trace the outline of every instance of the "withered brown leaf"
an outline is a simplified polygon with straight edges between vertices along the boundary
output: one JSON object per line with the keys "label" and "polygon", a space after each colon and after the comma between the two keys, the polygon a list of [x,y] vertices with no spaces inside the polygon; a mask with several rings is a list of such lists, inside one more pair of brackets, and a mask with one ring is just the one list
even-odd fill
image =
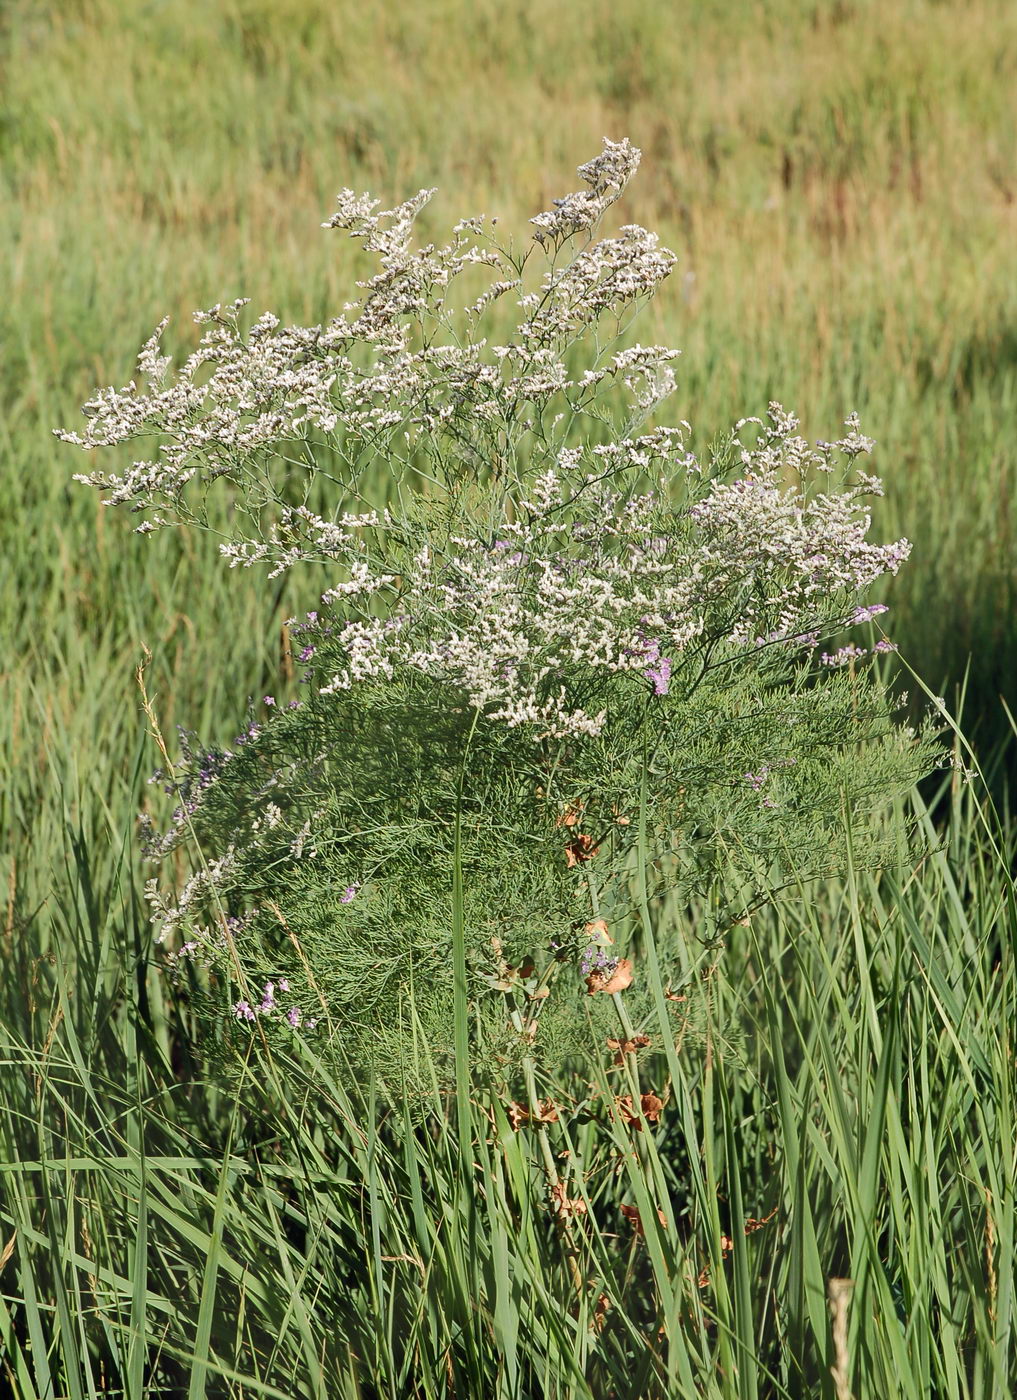
{"label": "withered brown leaf", "polygon": [[612,1306],[611,1301],[606,1293],[601,1292],[598,1297],[595,1306],[592,1321],[592,1325],[594,1330],[599,1333],[603,1330],[606,1319],[606,1315]]}
{"label": "withered brown leaf", "polygon": [[592,995],[601,992],[608,994],[614,994],[625,990],[633,982],[633,966],[629,959],[619,959],[612,971],[594,969],[586,978],[588,994]]}
{"label": "withered brown leaf", "polygon": [[649,1092],[641,1095],[640,1105],[644,1117],[647,1122],[654,1123],[658,1122],[664,1107],[664,1101],[654,1093]]}
{"label": "withered brown leaf", "polygon": [[[765,1227],[777,1215],[778,1207],[774,1208],[767,1216],[760,1219],[754,1218],[748,1218],[743,1225],[743,1235],[748,1236]],[[735,1241],[729,1236],[722,1233],[720,1241],[722,1258],[726,1259],[733,1249]],[[700,1288],[708,1287],[711,1282],[711,1275],[709,1265],[701,1271],[697,1281]]]}
{"label": "withered brown leaf", "polygon": [[624,1064],[626,1055],[634,1053],[640,1049],[648,1047],[652,1043],[650,1036],[643,1034],[637,1034],[633,1037],[621,1040],[614,1038],[607,1038],[606,1043],[609,1048],[615,1051],[613,1062],[617,1067]]}
{"label": "withered brown leaf", "polygon": [[566,1183],[559,1181],[551,1187],[550,1192],[552,1208],[559,1220],[566,1221],[577,1215],[585,1215],[587,1211],[586,1203],[580,1198],[570,1198],[567,1193]]}
{"label": "withered brown leaf", "polygon": [[664,1101],[653,1092],[641,1094],[640,1101],[640,1112],[635,1110],[632,1095],[616,1096],[614,1101],[616,1109],[628,1127],[633,1127],[638,1131],[642,1131],[644,1122],[657,1123],[664,1107]]}
{"label": "withered brown leaf", "polygon": [[525,1105],[514,1101],[508,1106],[507,1115],[511,1127],[517,1132],[524,1124],[532,1121],[544,1123],[550,1123],[559,1121],[559,1107],[554,1099],[545,1099],[538,1102],[537,1112],[533,1112]]}
{"label": "withered brown leaf", "polygon": [[[621,1213],[629,1222],[637,1235],[643,1236],[645,1232],[641,1216],[637,1207],[622,1204],[619,1209]],[[668,1221],[663,1211],[658,1208],[657,1213],[658,1221],[664,1229],[668,1228]]]}
{"label": "withered brown leaf", "polygon": [[508,1121],[514,1131],[518,1131],[521,1126],[529,1120],[529,1111],[527,1107],[515,1101],[509,1105],[507,1112]]}
{"label": "withered brown leaf", "polygon": [[581,833],[565,846],[567,862],[567,868],[572,868],[589,860],[596,856],[600,849],[594,838],[588,835]]}

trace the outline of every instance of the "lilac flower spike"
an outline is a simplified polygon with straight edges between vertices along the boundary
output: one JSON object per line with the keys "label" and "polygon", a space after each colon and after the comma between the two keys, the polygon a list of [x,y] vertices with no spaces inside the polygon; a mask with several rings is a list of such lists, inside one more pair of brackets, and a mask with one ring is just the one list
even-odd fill
{"label": "lilac flower spike", "polygon": [[821,653],[820,660],[822,665],[834,669],[841,668],[865,656],[866,652],[864,648],[860,648],[852,643],[840,648],[835,653]]}
{"label": "lilac flower spike", "polygon": [[580,968],[583,977],[589,977],[592,973],[597,972],[610,975],[617,967],[618,959],[608,955],[604,949],[592,944],[585,951],[582,958]]}
{"label": "lilac flower spike", "polygon": [[849,619],[849,625],[857,625],[871,620],[877,616],[887,612],[889,608],[884,604],[878,603],[865,606],[860,606],[856,608]]}
{"label": "lilac flower spike", "polygon": [[655,696],[660,696],[668,694],[672,667],[671,659],[665,656],[660,658],[656,666],[651,666],[644,671],[644,676],[653,682]]}
{"label": "lilac flower spike", "polygon": [[255,1021],[255,1013],[247,1001],[240,1001],[233,1006],[234,1014],[238,1021],[244,1020],[251,1021]]}
{"label": "lilac flower spike", "polygon": [[352,903],[360,889],[360,884],[352,884],[347,886],[339,901],[342,905]]}

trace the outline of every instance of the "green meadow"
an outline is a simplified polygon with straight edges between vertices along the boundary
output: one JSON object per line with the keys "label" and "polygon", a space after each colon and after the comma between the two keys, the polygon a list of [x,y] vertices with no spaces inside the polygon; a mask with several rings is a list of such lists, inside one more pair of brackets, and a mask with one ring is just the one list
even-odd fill
{"label": "green meadow", "polygon": [[[392,0],[9,0],[0,13],[0,630],[0,1386],[16,1397],[449,1397],[574,1400],[1008,1400],[1017,1390],[1014,837],[1004,784],[1017,686],[1017,8],[1007,0],[622,0],[542,5],[504,0]],[[980,778],[948,773],[909,802],[927,842],[921,862],[786,891],[691,979],[688,1040],[653,1067],[668,1107],[634,1160],[621,1127],[593,1120],[514,1131],[501,1110],[475,1105],[472,1157],[462,1154],[438,1091],[420,1123],[380,1110],[372,1086],[330,1079],[309,1059],[257,1061],[227,1080],[156,961],[134,825],[159,758],[135,675],[148,649],[147,685],[164,734],[181,725],[223,742],[238,731],[250,697],[293,690],[282,621],[313,603],[320,583],[308,574],[275,585],[222,566],[210,540],[168,530],[147,541],[73,478],[86,459],[53,438],[97,386],[129,381],[137,349],[165,313],[174,350],[195,344],[191,310],[240,297],[302,325],[339,313],[359,267],[348,240],[322,229],[340,186],[371,190],[387,206],[434,184],[422,229],[436,234],[467,211],[494,213],[519,235],[609,135],[644,151],[623,215],[659,232],[680,263],[637,327],[640,338],[682,347],[673,411],[707,440],[774,399],[797,411],[809,436],[835,438],[853,408],[877,443],[877,538],[910,537],[915,552],[885,597],[912,702],[940,694],[959,718],[943,739]],[[549,1216],[536,1138],[588,1160],[583,1219],[563,1233]],[[647,1179],[671,1202],[658,1229]],[[680,912],[646,905],[647,928]]]}

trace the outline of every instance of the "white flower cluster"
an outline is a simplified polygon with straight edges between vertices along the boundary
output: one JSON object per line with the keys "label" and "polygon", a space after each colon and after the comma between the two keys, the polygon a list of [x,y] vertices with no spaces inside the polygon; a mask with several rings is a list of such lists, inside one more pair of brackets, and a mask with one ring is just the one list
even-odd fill
{"label": "white flower cluster", "polygon": [[552,343],[571,340],[584,328],[594,324],[609,311],[616,311],[639,298],[651,296],[674,268],[676,256],[660,246],[658,236],[637,225],[625,225],[617,238],[600,240],[582,251],[562,270],[548,270],[540,290],[520,299],[520,306],[530,313],[518,329],[525,340]]}
{"label": "white flower cluster", "polygon": [[[282,507],[280,525],[271,527],[266,539],[259,541],[246,540],[225,542],[219,545],[220,555],[228,561],[230,568],[248,568],[270,560],[274,566],[268,578],[274,578],[296,563],[312,560],[343,560],[349,564],[351,554],[365,552],[360,532],[363,528],[387,526],[393,523],[388,512],[343,513],[337,520],[328,521],[305,507]],[[370,592],[383,587],[392,580],[389,576],[373,574],[362,557],[351,565],[351,579],[339,588],[340,593]]]}
{"label": "white flower cluster", "polygon": [[[170,382],[170,357],[158,353],[167,322],[163,321],[138,355],[139,381],[98,391],[82,409],[88,421],[84,432],[57,431],[58,438],[88,450],[111,447],[143,437],[158,439],[158,458],[135,462],[119,476],[98,471],[75,477],[108,493],[105,504],[135,503],[136,510],[167,501],[181,512],[182,490],[200,473],[204,482],[225,474],[240,477],[245,469],[315,430],[327,436],[351,436],[380,451],[379,436],[417,418],[431,427],[443,420],[437,405],[476,380],[496,387],[500,377],[497,366],[482,363],[479,346],[433,345],[411,354],[407,348],[411,319],[437,310],[442,293],[454,277],[476,263],[501,266],[499,253],[475,248],[459,233],[447,247],[411,253],[406,245],[410,223],[424,200],[419,196],[390,214],[397,219],[391,231],[353,230],[382,257],[383,271],[367,283],[365,300],[323,326],[282,328],[277,317],[266,312],[244,333],[239,322],[244,300],[196,314],[195,320],[209,328]],[[332,221],[345,227],[348,209]],[[361,220],[370,226],[386,215]]]}
{"label": "white flower cluster", "polygon": [[638,168],[641,152],[626,139],[616,144],[606,139],[601,154],[578,168],[578,174],[589,188],[554,200],[552,210],[542,213],[530,221],[537,227],[536,240],[557,242],[593,228],[608,206],[618,198]]}
{"label": "white flower cluster", "polygon": [[[634,673],[650,698],[682,692],[684,674],[699,676],[707,651],[714,656],[765,644],[812,650],[821,631],[866,621],[878,610],[857,607],[857,593],[883,574],[895,572],[910,548],[904,540],[880,547],[865,539],[870,519],[858,499],[879,485],[864,475],[857,486],[808,498],[803,488],[782,486],[788,466],[804,454],[795,420],[774,404],[759,445],[742,451],[743,472],[735,482],[707,482],[680,429],[663,430],[607,446],[567,450],[558,466],[538,477],[513,519],[503,522],[494,541],[473,535],[453,537],[440,556],[427,544],[402,566],[395,613],[328,623],[325,651],[333,668],[322,693],[335,693],[363,681],[388,681],[404,666],[460,688],[488,717],[555,736],[599,734],[606,722],[604,679]],[[655,490],[635,495],[612,491],[598,472],[581,472],[585,464],[609,463],[612,474],[663,463]],[[686,490],[694,486],[693,504],[681,510],[670,507],[677,485]],[[819,450],[828,467],[835,445]],[[335,601],[341,590],[331,590],[322,602]]]}
{"label": "white flower cluster", "polygon": [[[865,497],[882,493],[878,479],[860,472],[849,489],[808,496],[803,487],[789,489],[781,484],[792,470],[804,477],[809,466],[832,471],[835,452],[854,457],[860,450],[855,418],[848,419],[849,438],[813,449],[797,433],[798,421],[776,404],[770,404],[770,421],[757,448],[742,451],[743,474],[731,483],[715,482],[707,495],[689,510],[702,534],[702,556],[735,586],[742,580],[752,580],[753,592],[731,637],[744,643],[755,638],[763,619],[777,615],[775,636],[786,639],[813,630],[805,624],[810,607],[839,593],[858,593],[884,574],[895,574],[910,554],[910,543],[903,539],[881,546],[867,540],[872,514],[858,503]],[[847,625],[864,620],[856,610]]]}
{"label": "white flower cluster", "polygon": [[[342,525],[285,509],[295,470],[316,475],[315,445],[323,440],[344,465],[346,493],[356,496],[379,468],[397,478],[417,465],[421,450],[448,470],[473,475],[497,460],[514,461],[514,443],[539,420],[552,398],[561,401],[556,424],[586,410],[606,378],[622,384],[643,417],[673,389],[675,350],[637,346],[613,356],[598,345],[594,363],[572,379],[564,353],[586,329],[654,292],[676,261],[651,232],[629,224],[616,237],[593,240],[537,276],[523,276],[534,246],[519,256],[495,241],[492,220],[462,219],[444,245],[413,246],[414,226],[434,192],[426,189],[391,210],[379,210],[378,201],[345,188],[326,227],[348,231],[381,266],[375,275],[357,284],[363,294],[324,326],[284,326],[269,312],[244,329],[244,299],[195,314],[203,330],[198,346],[175,370],[163,347],[164,320],[139,353],[137,376],[123,388],[101,388],[84,407],[86,427],[56,435],[88,451],[145,440],[147,457],[113,473],[96,469],[75,479],[103,490],[106,503],[148,513],[138,532],[147,533],[178,521],[203,524],[204,488],[219,477],[229,478],[252,508],[234,518],[235,536],[222,545],[231,567],[267,562],[278,572],[302,560],[334,557],[329,533]],[[553,234],[556,254],[566,232],[588,231],[633,175],[641,153],[628,142],[605,142],[603,152],[578,170],[589,189],[556,202],[555,214],[537,216],[538,240]],[[479,332],[484,312],[513,291],[518,292],[516,326],[493,343]],[[446,306],[452,282],[479,266],[489,284],[457,314]],[[272,526],[264,507],[276,507],[278,523]]]}
{"label": "white flower cluster", "polygon": [[[546,271],[523,288],[526,260],[498,245],[483,218],[462,219],[446,244],[413,247],[414,226],[434,192],[426,188],[393,209],[345,188],[326,227],[344,230],[378,260],[380,271],[358,284],[364,295],[324,327],[285,327],[270,313],[241,329],[242,301],[197,314],[203,339],[174,376],[161,344],[165,321],[140,351],[139,383],[99,392],[85,407],[87,430],[59,435],[87,449],[154,437],[158,453],[115,477],[97,471],[81,479],[106,490],[107,500],[194,521],[183,498],[189,482],[228,475],[238,490],[237,535],[219,546],[231,568],[270,564],[272,577],[305,560],[341,569],[321,602],[342,612],[300,656],[329,660],[325,693],[392,677],[404,666],[460,686],[487,716],[555,735],[598,734],[608,714],[606,678],[632,673],[653,700],[682,692],[683,676],[727,648],[816,645],[842,604],[841,625],[855,625],[859,592],[907,558],[908,544],[872,545],[862,497],[880,490],[878,480],[860,474],[849,489],[809,495],[806,480],[872,448],[853,415],[841,442],[813,446],[800,436],[796,419],[774,403],[760,430],[736,480],[707,480],[688,444],[688,424],[638,435],[638,425],[673,389],[676,351],[661,345],[604,348],[594,326],[655,292],[676,261],[650,231],[626,224],[615,237],[595,239],[591,230],[637,169],[641,153],[628,142],[605,141],[601,154],[578,169],[587,190],[566,197],[535,219],[537,243],[553,245]],[[295,468],[315,474],[315,432],[346,465],[345,503],[378,468],[394,477],[398,512],[336,510],[330,517],[290,503]],[[607,442],[575,447],[579,414],[606,423],[597,398],[609,381],[626,391],[629,414]],[[478,265],[497,274],[482,296],[457,317],[445,307],[452,281]],[[517,326],[494,344],[476,332],[485,307],[517,289]],[[570,370],[571,346],[583,340],[595,347],[593,364]],[[563,241],[581,232],[591,235],[569,258],[558,257]],[[428,491],[403,490],[402,474],[411,470]],[[283,462],[282,485],[270,473],[276,460]],[[141,528],[167,523],[156,513]]]}
{"label": "white flower cluster", "polygon": [[399,322],[407,316],[421,316],[440,307],[448,286],[466,267],[479,264],[500,269],[503,264],[502,255],[494,248],[481,249],[470,242],[467,235],[482,233],[483,220],[465,220],[455,227],[452,243],[436,249],[432,243],[415,252],[410,245],[414,222],[436,191],[426,188],[394,209],[374,214],[378,201],[344,188],[338,195],[338,210],[322,227],[344,229],[368,251],[378,255],[382,270],[371,279],[357,284],[367,292],[360,306],[350,305],[345,310],[359,312],[352,329],[358,338],[400,348],[406,342]]}
{"label": "white flower cluster", "polygon": [[151,922],[157,925],[156,943],[165,943],[178,927],[190,925],[196,909],[202,907],[210,895],[214,895],[236,868],[237,854],[235,846],[231,844],[222,856],[208,863],[189,877],[175,899],[159,889],[156,877],[145,882],[144,896],[152,911]]}

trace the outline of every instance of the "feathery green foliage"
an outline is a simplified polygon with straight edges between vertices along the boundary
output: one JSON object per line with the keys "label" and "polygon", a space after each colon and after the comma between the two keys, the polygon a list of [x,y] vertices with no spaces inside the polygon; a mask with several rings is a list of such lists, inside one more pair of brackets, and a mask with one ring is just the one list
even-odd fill
{"label": "feathery green foliage", "polygon": [[[148,459],[78,478],[145,515],[144,535],[180,523],[207,528],[212,495],[228,485],[233,519],[219,548],[232,567],[326,565],[328,585],[306,623],[289,622],[309,694],[277,716],[275,697],[225,752],[193,744],[158,774],[177,804],[168,834],[148,839],[154,860],[187,850],[193,870],[179,895],[147,887],[173,961],[194,957],[211,976],[203,1004],[214,1035],[315,1033],[330,1058],[369,1072],[418,1098],[421,1053],[439,1084],[455,1080],[462,1125],[470,1085],[485,1075],[511,1094],[511,1066],[528,1080],[553,1045],[588,1073],[588,996],[619,997],[640,961],[606,951],[632,914],[631,859],[639,843],[657,886],[712,906],[717,941],[733,915],[716,888],[743,882],[742,905],[765,901],[787,881],[835,873],[844,863],[844,836],[863,865],[884,854],[880,811],[930,771],[935,757],[928,735],[893,723],[891,698],[857,643],[820,655],[822,641],[887,610],[858,598],[906,557],[908,543],[872,544],[864,500],[882,489],[856,462],[873,447],[850,416],[846,438],[812,448],[775,404],[750,447],[735,435],[702,463],[687,448],[688,425],[639,430],[666,410],[677,352],[661,346],[617,348],[619,330],[669,273],[675,260],[651,232],[627,224],[612,238],[601,227],[641,160],[629,141],[610,143],[578,172],[587,187],[537,216],[529,250],[492,238],[479,217],[456,224],[450,243],[415,248],[412,226],[433,192],[423,191],[389,212],[346,188],[332,221],[378,256],[379,271],[358,283],[364,294],[321,327],[283,327],[268,313],[244,330],[237,306],[197,314],[210,330],[179,370],[160,350],[162,326],[140,351],[137,381],[89,400],[84,431],[58,435],[86,451],[142,442]],[[520,314],[493,344],[482,316],[507,299]],[[457,281],[480,266],[491,287],[456,310]],[[363,482],[387,477],[392,502],[379,514]],[[654,955],[679,971],[677,925]],[[535,252],[539,275],[523,280]]]}

